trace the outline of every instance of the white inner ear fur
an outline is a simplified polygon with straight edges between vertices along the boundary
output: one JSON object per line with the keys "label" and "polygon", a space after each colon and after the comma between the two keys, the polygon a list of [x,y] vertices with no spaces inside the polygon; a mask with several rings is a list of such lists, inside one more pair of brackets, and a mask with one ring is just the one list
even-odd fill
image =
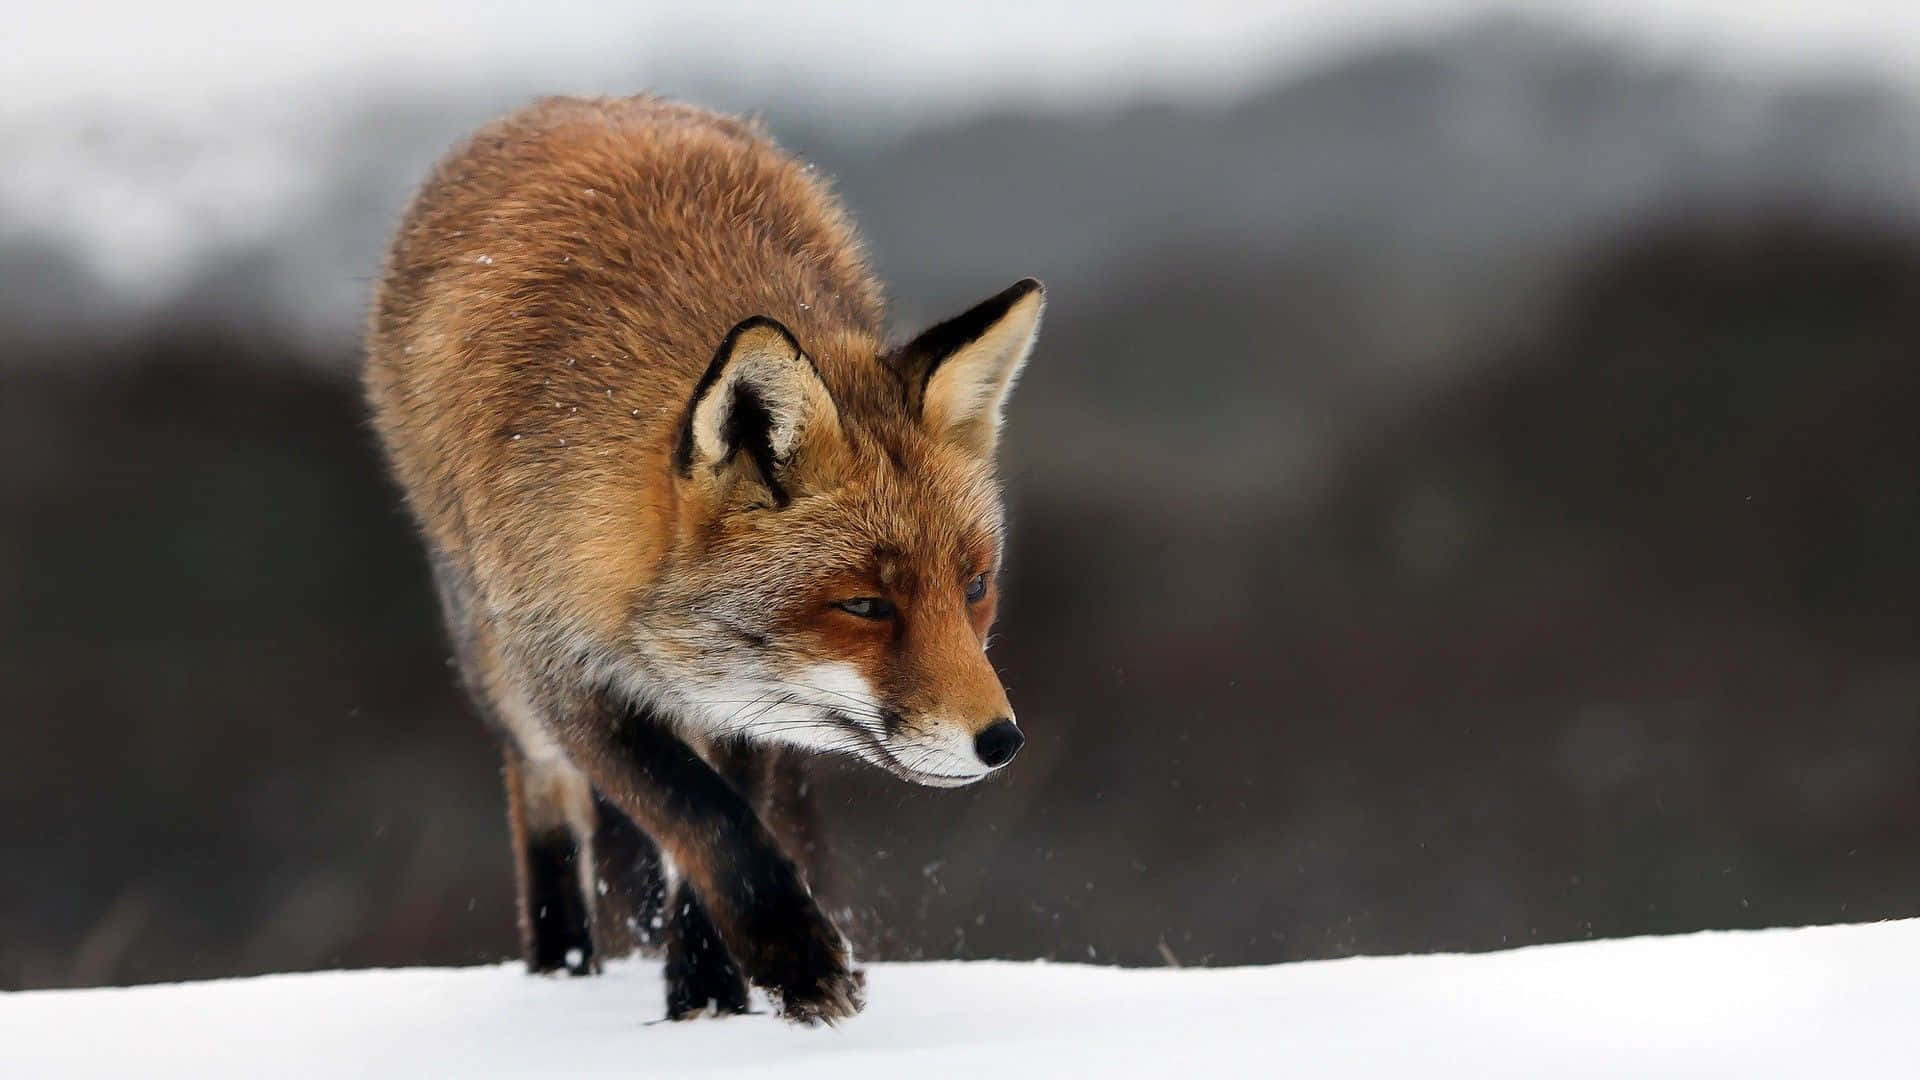
{"label": "white inner ear fur", "polygon": [[815,370],[787,336],[773,327],[756,327],[739,334],[720,375],[697,404],[691,420],[697,459],[710,463],[721,461],[729,451],[724,437],[741,388],[750,388],[769,415],[769,444],[776,461],[786,462],[811,426],[836,416],[835,404]]}
{"label": "white inner ear fur", "polygon": [[1044,295],[1036,290],[1015,302],[1002,318],[972,342],[951,354],[937,367],[925,387],[923,413],[927,425],[986,457],[994,452],[1006,400],[1034,346],[1044,306]]}

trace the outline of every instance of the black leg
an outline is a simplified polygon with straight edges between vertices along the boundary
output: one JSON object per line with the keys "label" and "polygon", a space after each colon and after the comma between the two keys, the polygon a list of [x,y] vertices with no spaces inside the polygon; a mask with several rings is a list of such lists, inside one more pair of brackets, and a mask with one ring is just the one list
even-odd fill
{"label": "black leg", "polygon": [[711,1012],[720,1015],[745,1013],[749,1002],[747,980],[727,950],[691,886],[684,882],[678,886],[668,918],[665,971],[669,1019],[684,1020]]}
{"label": "black leg", "polygon": [[[720,1015],[745,1012],[749,1001],[746,979],[721,940],[707,912],[691,886],[683,880],[678,887],[667,915],[667,958],[665,970],[669,1017],[680,1020],[712,1011]],[[750,807],[757,803],[765,784],[764,758],[742,744],[725,744],[711,748],[712,764]]]}
{"label": "black leg", "polygon": [[595,829],[593,847],[601,896],[602,916],[595,924],[600,931],[603,956],[660,946],[666,939],[666,878],[657,846],[626,815],[596,791],[595,796]]}
{"label": "black leg", "polygon": [[578,846],[571,832],[565,829],[529,836],[526,848],[528,890],[526,900],[532,940],[528,966],[537,973],[564,970],[575,975],[592,974],[597,968],[590,926],[590,914],[582,891]]}
{"label": "black leg", "polygon": [[591,929],[591,915],[583,885],[579,838],[557,803],[555,781],[524,760],[509,745],[504,753],[511,836],[514,850],[522,953],[530,972],[541,973],[565,970],[578,976],[598,971]]}
{"label": "black leg", "polygon": [[766,988],[784,1017],[800,1023],[831,1023],[859,1012],[863,1001],[863,981],[851,968],[851,953],[845,939],[812,898],[797,867],[737,789],[688,745],[665,718],[596,696],[554,699],[546,704],[555,719],[554,730],[575,767],[655,840],[696,896],[732,960],[754,985]]}

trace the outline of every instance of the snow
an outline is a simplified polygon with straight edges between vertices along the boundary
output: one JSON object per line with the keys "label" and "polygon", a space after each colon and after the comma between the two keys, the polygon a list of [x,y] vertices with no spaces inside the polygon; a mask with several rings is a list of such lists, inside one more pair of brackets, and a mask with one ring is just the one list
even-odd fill
{"label": "snow", "polygon": [[871,965],[867,1013],[836,1029],[794,1029],[767,1015],[663,1024],[658,965],[634,960],[597,979],[531,978],[514,966],[326,973],[135,988],[0,994],[0,1060],[8,1077],[187,1076],[201,1077],[622,1075],[835,1077],[989,1075],[995,1080],[1040,1076],[1287,1075],[1318,1077],[1864,1077],[1909,1075],[1920,1044],[1909,1021],[1920,990],[1920,919],[1879,924],[1590,942],[1487,954],[1348,959],[1257,968],[1125,970],[1087,966],[1000,962]]}

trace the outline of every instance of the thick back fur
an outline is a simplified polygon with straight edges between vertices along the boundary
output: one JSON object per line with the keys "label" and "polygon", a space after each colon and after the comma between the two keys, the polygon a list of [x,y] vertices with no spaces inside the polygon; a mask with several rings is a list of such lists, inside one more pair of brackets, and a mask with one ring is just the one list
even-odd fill
{"label": "thick back fur", "polygon": [[378,429],[425,535],[441,552],[464,553],[490,610],[615,637],[627,613],[622,604],[659,572],[660,529],[674,510],[665,464],[675,445],[690,394],[728,330],[748,315],[769,315],[794,330],[828,372],[837,358],[874,357],[885,333],[881,295],[846,215],[823,181],[742,121],[659,100],[544,100],[483,129],[441,163],[406,216],[381,283],[371,331],[368,388]]}

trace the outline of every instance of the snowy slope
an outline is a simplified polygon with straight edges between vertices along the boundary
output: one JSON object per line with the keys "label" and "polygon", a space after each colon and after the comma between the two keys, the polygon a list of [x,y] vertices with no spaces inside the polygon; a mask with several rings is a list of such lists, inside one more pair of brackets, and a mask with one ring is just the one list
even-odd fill
{"label": "snowy slope", "polygon": [[658,967],[636,961],[592,981],[528,977],[513,967],[313,974],[142,988],[0,994],[0,1073],[10,1078],[85,1076],[736,1076],[1043,1077],[1137,1075],[1356,1077],[1910,1077],[1920,1062],[1920,1036],[1911,1022],[1920,999],[1920,921],[1554,945],[1486,955],[1372,958],[1223,970],[1124,970],[1049,964],[951,963],[872,966],[868,1012],[837,1030],[795,1030],[767,1016],[661,1024]]}

